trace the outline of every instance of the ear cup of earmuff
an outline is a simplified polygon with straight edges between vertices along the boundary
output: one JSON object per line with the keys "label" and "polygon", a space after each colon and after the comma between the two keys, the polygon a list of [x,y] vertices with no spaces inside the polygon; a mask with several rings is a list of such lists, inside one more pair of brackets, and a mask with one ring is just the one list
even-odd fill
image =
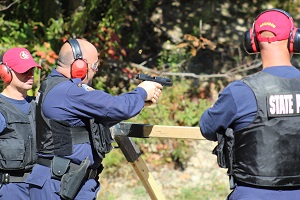
{"label": "ear cup of earmuff", "polygon": [[79,78],[83,79],[86,76],[88,67],[87,63],[83,60],[82,52],[78,41],[75,39],[69,39],[71,40],[67,40],[67,41],[71,46],[73,54],[75,60],[74,61],[71,65],[71,77],[74,78]]}
{"label": "ear cup of earmuff", "polygon": [[6,83],[7,83],[11,82],[12,78],[12,74],[11,74],[10,70],[6,64],[1,63],[0,66],[0,78]]}
{"label": "ear cup of earmuff", "polygon": [[81,59],[78,59],[74,61],[71,66],[71,77],[74,78],[81,78],[81,79],[85,77],[87,73],[87,67],[88,67],[86,62],[85,61]]}
{"label": "ear cup of earmuff", "polygon": [[289,51],[296,54],[299,53],[300,53],[300,29],[298,28],[294,28],[294,30],[292,32],[292,36],[290,36],[288,44]]}
{"label": "ear cup of earmuff", "polygon": [[250,54],[256,53],[260,51],[260,48],[257,40],[256,39],[255,34],[254,34],[252,29],[249,30],[244,33],[244,45],[243,43],[245,51]]}

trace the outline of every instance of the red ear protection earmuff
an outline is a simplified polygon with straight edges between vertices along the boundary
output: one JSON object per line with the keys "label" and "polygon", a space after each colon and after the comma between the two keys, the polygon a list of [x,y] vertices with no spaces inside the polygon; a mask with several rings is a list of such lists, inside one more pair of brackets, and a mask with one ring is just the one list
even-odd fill
{"label": "red ear protection earmuff", "polygon": [[8,66],[6,65],[8,64],[2,63],[0,60],[0,78],[6,83],[10,83],[12,79],[12,75],[10,70]]}
{"label": "red ear protection earmuff", "polygon": [[288,45],[287,47],[290,53],[300,53],[300,29],[296,28],[294,25],[293,19],[292,18],[290,14],[283,10],[279,9],[269,9],[259,14],[256,18],[251,29],[245,32],[244,37],[244,48],[247,53],[251,54],[260,52],[260,48],[256,37],[254,28],[255,22],[261,14],[271,11],[277,11],[282,13],[288,17],[291,23],[292,30],[291,28],[290,33],[290,35],[288,39]]}
{"label": "red ear protection earmuff", "polygon": [[79,44],[77,40],[75,39],[71,39],[67,41],[71,46],[73,54],[75,60],[74,61],[71,65],[71,77],[74,78],[79,78],[83,79],[86,75],[87,74],[87,70],[88,66],[86,62],[83,60],[82,55],[81,49]]}

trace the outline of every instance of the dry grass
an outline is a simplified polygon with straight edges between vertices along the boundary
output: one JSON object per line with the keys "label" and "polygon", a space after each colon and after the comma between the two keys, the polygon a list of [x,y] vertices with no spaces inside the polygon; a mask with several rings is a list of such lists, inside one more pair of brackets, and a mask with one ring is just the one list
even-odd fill
{"label": "dry grass", "polygon": [[[209,200],[216,200],[225,199],[229,192],[228,179],[225,169],[220,169],[216,162],[216,157],[211,152],[216,143],[202,140],[200,141],[192,141],[191,147],[193,147],[196,153],[189,160],[186,167],[183,171],[169,167],[171,165],[152,166],[151,163],[146,163],[159,188],[161,188],[162,192],[166,199],[190,200],[194,199]],[[150,198],[130,163],[125,161],[120,168],[119,168],[111,174],[104,173],[100,175],[101,188],[99,192],[97,200],[122,200],[126,199],[135,200],[141,199],[146,200],[150,200]]]}

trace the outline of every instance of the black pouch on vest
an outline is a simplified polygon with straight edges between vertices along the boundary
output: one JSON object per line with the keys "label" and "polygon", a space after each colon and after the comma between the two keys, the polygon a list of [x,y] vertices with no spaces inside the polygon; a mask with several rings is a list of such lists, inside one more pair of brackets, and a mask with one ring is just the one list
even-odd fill
{"label": "black pouch on vest", "polygon": [[218,165],[222,168],[227,168],[231,170],[232,166],[233,156],[233,151],[234,139],[233,130],[229,128],[227,128],[225,133],[221,134],[222,133],[217,133],[218,144],[217,145],[213,150],[212,153],[216,155],[217,157],[217,161]]}
{"label": "black pouch on vest", "polygon": [[114,141],[111,135],[109,128],[105,127],[103,124],[95,122],[94,118],[90,120],[91,134],[92,140],[94,149],[95,149],[100,159],[102,159],[104,158],[106,153],[110,152],[112,149],[112,145],[110,144]]}
{"label": "black pouch on vest", "polygon": [[218,144],[217,145],[213,150],[212,153],[217,156],[217,162],[219,166],[219,167],[224,168],[228,167],[226,165],[226,160],[224,151],[225,139],[224,135],[219,133],[217,133]]}
{"label": "black pouch on vest", "polygon": [[86,176],[88,168],[90,164],[90,161],[88,157],[86,159],[82,161],[78,169],[74,171],[71,171],[63,175],[62,179],[61,180],[60,192],[60,196],[62,199],[71,200],[75,198],[81,187],[83,181]]}
{"label": "black pouch on vest", "polygon": [[230,185],[230,189],[234,189],[235,187],[235,185],[233,177],[233,166],[234,138],[233,130],[231,128],[227,128],[225,132],[226,133],[217,133],[218,145],[214,148],[212,153],[216,155],[217,157],[217,161],[218,165],[222,168],[228,168],[227,173],[229,177]]}
{"label": "black pouch on vest", "polygon": [[52,160],[51,167],[51,177],[55,179],[60,180],[65,173],[66,173],[69,168],[70,160],[68,159],[63,158],[55,156],[54,156]]}

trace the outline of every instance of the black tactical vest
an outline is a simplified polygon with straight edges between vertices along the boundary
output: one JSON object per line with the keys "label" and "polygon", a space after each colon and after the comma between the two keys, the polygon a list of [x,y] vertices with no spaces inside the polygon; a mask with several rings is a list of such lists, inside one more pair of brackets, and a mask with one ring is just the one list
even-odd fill
{"label": "black tactical vest", "polygon": [[83,127],[71,127],[69,123],[65,121],[52,120],[44,116],[42,110],[42,106],[44,99],[47,94],[53,87],[62,82],[67,81],[73,81],[62,76],[56,77],[52,77],[49,79],[45,79],[40,87],[38,99],[36,121],[37,119],[37,144],[38,152],[44,154],[56,155],[61,156],[67,156],[73,154],[73,145],[88,142],[92,144],[93,148],[93,152],[96,157],[95,159],[100,159],[102,160],[106,153],[108,153],[112,148],[111,144],[113,141],[109,128],[104,126],[93,119],[90,120],[90,123]]}
{"label": "black tactical vest", "polygon": [[23,170],[28,173],[36,162],[36,140],[35,117],[35,102],[33,101],[31,102],[30,111],[28,115],[27,115],[22,112],[16,107],[4,98],[0,97],[0,111],[6,119],[6,127],[0,135],[0,170]]}
{"label": "black tactical vest", "polygon": [[234,137],[233,174],[235,181],[258,186],[275,187],[279,187],[300,186],[300,94],[300,78],[291,79],[276,77],[263,72],[254,74],[241,80],[251,88],[255,95],[257,103],[257,114],[253,122],[248,126],[234,133]]}

